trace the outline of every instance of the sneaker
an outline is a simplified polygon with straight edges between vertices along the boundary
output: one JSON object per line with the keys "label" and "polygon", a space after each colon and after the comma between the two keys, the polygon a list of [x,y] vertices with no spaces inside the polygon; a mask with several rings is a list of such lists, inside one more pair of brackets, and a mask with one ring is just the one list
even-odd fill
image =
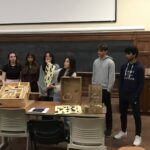
{"label": "sneaker", "polygon": [[127,136],[127,132],[120,131],[113,137],[116,139],[120,139]]}
{"label": "sneaker", "polygon": [[134,146],[138,146],[141,145],[142,140],[141,136],[136,135],[133,143]]}
{"label": "sneaker", "polygon": [[110,137],[112,133],[111,130],[106,130],[104,131],[105,137]]}

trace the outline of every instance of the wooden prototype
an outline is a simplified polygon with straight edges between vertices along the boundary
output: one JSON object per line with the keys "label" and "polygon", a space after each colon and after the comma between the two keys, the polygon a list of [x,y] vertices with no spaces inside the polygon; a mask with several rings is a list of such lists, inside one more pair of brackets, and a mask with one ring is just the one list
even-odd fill
{"label": "wooden prototype", "polygon": [[24,107],[29,97],[30,87],[30,83],[26,82],[15,82],[11,83],[5,83],[0,90],[0,106],[3,107]]}

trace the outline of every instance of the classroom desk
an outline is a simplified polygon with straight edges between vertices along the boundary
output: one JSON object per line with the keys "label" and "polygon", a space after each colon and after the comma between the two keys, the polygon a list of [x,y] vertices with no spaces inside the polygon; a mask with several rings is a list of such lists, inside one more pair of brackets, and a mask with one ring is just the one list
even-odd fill
{"label": "classroom desk", "polygon": [[[103,113],[99,114],[94,114],[84,113],[84,112],[80,114],[55,114],[55,106],[58,105],[63,105],[63,104],[56,102],[40,101],[33,100],[29,100],[24,108],[25,108],[26,112],[26,113],[30,120],[30,116],[35,116],[37,117],[46,115],[47,116],[53,116],[68,117],[86,117],[95,118],[99,118],[99,117],[103,119],[105,118],[105,114],[104,113],[102,114]],[[46,113],[34,112],[30,112],[28,111],[32,108],[49,108],[48,112]],[[3,136],[1,139],[0,149],[5,146],[6,142],[5,144],[5,139]],[[82,105],[81,106],[82,108]]]}
{"label": "classroom desk", "polygon": [[[82,112],[81,114],[55,114],[55,106],[58,105],[63,105],[63,104],[56,102],[40,101],[38,101],[30,100],[29,103],[28,102],[25,108],[26,110],[26,114],[29,115],[41,116],[45,115],[50,116],[59,116],[66,117],[64,116],[69,117],[99,117],[104,118],[105,116],[104,112],[102,115],[102,113],[100,114],[91,114]],[[49,108],[49,109],[47,113],[34,112],[30,112],[28,111],[32,108]],[[83,106],[81,103],[81,108],[83,108]]]}

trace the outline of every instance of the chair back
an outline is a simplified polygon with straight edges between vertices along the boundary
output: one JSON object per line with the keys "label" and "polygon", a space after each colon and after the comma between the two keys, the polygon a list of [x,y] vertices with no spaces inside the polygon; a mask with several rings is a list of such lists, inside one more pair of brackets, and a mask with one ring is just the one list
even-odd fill
{"label": "chair back", "polygon": [[94,146],[103,145],[104,143],[104,119],[102,118],[78,118],[76,117],[71,119],[71,132],[70,139],[72,143],[81,145],[90,146]]}
{"label": "chair back", "polygon": [[11,109],[1,108],[0,111],[0,132],[26,132],[27,130],[27,120],[25,112],[25,109]]}
{"label": "chair back", "polygon": [[65,131],[63,122],[58,120],[31,120],[28,124],[29,131],[31,140],[36,144],[36,143],[45,144],[58,144],[60,142],[65,141]]}

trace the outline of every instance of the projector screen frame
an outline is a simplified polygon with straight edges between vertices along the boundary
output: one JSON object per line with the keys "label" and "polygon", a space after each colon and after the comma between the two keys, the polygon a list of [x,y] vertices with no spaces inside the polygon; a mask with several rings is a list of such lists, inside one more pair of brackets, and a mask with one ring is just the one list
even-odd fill
{"label": "projector screen frame", "polygon": [[117,0],[115,0],[115,13],[114,11],[115,16],[114,20],[110,20],[102,21],[98,20],[96,21],[66,21],[62,22],[64,21],[58,22],[47,22],[49,21],[45,22],[44,21],[42,22],[34,22],[20,23],[0,23],[0,26],[7,25],[31,25],[46,24],[74,24],[83,23],[81,24],[86,23],[113,23],[117,22]]}

